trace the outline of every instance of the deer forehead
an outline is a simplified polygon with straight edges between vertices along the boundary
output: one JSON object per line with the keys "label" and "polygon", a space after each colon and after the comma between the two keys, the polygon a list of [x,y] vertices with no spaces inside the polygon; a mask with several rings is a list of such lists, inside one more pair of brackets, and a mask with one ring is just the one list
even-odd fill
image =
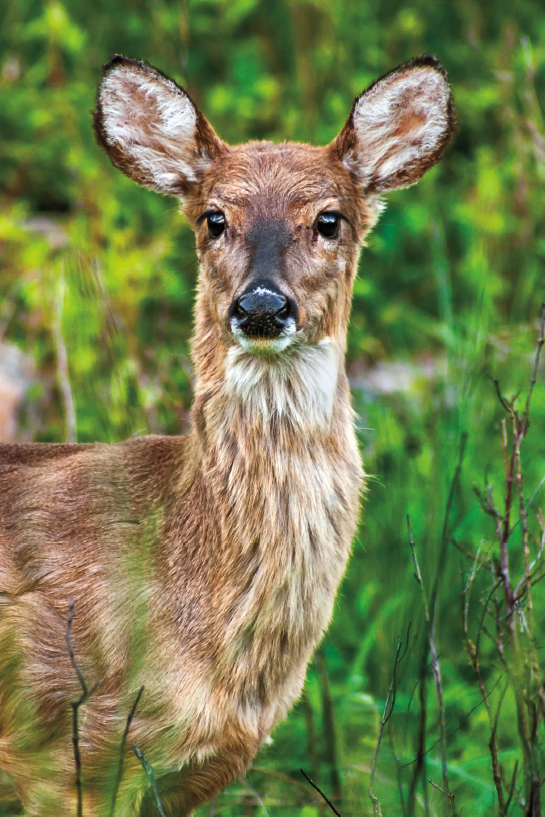
{"label": "deer forehead", "polygon": [[352,211],[362,207],[364,199],[351,175],[329,148],[297,143],[250,142],[246,144],[229,147],[204,176],[203,184],[193,208],[212,205],[225,208],[244,217],[263,215],[283,217],[292,220],[298,216],[311,215],[325,207],[345,207]]}

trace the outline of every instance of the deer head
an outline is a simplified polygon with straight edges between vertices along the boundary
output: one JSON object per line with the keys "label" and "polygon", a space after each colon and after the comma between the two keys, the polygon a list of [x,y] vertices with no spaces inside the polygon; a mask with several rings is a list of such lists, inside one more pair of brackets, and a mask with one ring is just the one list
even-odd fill
{"label": "deer head", "polygon": [[433,57],[419,57],[384,76],[356,99],[346,123],[337,138],[325,148],[296,143],[252,142],[231,147],[220,139],[184,90],[149,65],[117,56],[105,68],[97,98],[95,125],[97,136],[115,166],[132,179],[153,190],[180,198],[183,213],[195,231],[201,269],[197,307],[197,361],[234,346],[254,355],[272,357],[290,354],[290,349],[317,345],[326,337],[344,344],[357,258],[365,236],[376,221],[381,208],[380,194],[414,184],[440,157],[455,126],[449,87],[444,70]]}

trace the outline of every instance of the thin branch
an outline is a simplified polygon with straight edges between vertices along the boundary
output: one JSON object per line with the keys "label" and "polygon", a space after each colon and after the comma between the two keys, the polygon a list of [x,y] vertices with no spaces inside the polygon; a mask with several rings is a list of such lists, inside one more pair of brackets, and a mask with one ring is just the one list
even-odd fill
{"label": "thin branch", "polygon": [[482,632],[484,624],[484,618],[486,614],[489,610],[488,606],[495,592],[502,582],[501,576],[494,585],[491,590],[484,605],[479,627],[477,634],[477,638],[475,648],[475,655],[478,660],[481,631]]}
{"label": "thin branch", "polygon": [[152,788],[158,810],[161,817],[166,817],[161,801],[156,782],[154,776],[152,767],[134,741],[131,740],[132,747],[144,770],[147,776]]}
{"label": "thin branch", "polygon": [[82,770],[81,757],[79,743],[78,715],[80,706],[82,706],[95,691],[99,682],[96,683],[91,690],[88,689],[85,680],[76,660],[74,650],[72,644],[71,634],[73,621],[74,603],[73,599],[70,595],[69,600],[68,616],[66,630],[66,639],[68,652],[72,666],[77,676],[82,692],[81,696],[75,701],[71,703],[72,711],[72,738],[76,775],[75,779],[77,794],[77,817],[82,817],[83,810],[82,799],[82,780],[81,776]]}
{"label": "thin branch", "polygon": [[537,379],[542,348],[545,342],[545,302],[543,302],[541,306],[540,333],[537,342],[537,348],[529,391],[528,392],[525,408],[522,418],[522,426],[523,438],[526,434],[529,426],[529,418],[530,404],[533,392]]}
{"label": "thin branch", "polygon": [[[515,463],[516,469],[515,476],[518,496],[519,498],[519,509],[521,525],[522,543],[524,562],[524,577],[526,593],[526,603],[528,616],[531,630],[533,631],[533,605],[531,589],[532,585],[531,581],[530,552],[528,537],[528,526],[527,511],[525,505],[523,489],[523,479],[520,449],[524,434],[522,429],[521,433],[516,436],[514,444],[515,450]],[[517,592],[515,588],[513,595],[516,597]]]}
{"label": "thin branch", "polygon": [[144,689],[142,685],[139,691],[128,715],[121,743],[119,763],[113,790],[110,817],[113,817],[115,810],[117,796],[122,777],[124,756],[126,743],[130,727],[136,711],[136,710]]}
{"label": "thin branch", "polygon": [[300,769],[301,773],[314,789],[318,792],[334,814],[338,817],[341,817],[340,813],[339,813],[331,802],[323,792],[312,780],[304,771],[303,769]]}
{"label": "thin branch", "polygon": [[441,537],[441,549],[439,557],[435,580],[431,596],[431,605],[433,612],[433,628],[435,631],[437,612],[437,601],[439,593],[441,579],[444,571],[449,542],[448,533],[449,520],[455,496],[459,483],[468,436],[467,432],[462,432],[460,440],[458,459],[451,483],[447,500]]}
{"label": "thin branch", "polygon": [[445,791],[430,779],[429,778],[428,782],[450,800],[453,817],[457,817],[457,813],[455,805],[454,795],[450,791]]}
{"label": "thin branch", "polygon": [[[410,544],[417,582],[419,583],[428,634],[428,642],[432,659],[431,664],[440,712],[440,737],[443,783],[445,797],[444,799],[445,817],[449,817],[451,809],[450,804],[447,763],[446,756],[446,722],[444,701],[439,660],[437,651],[436,634],[436,622],[437,594],[434,598],[434,609],[433,620],[430,618],[428,604],[417,557],[409,516],[407,516],[407,524]],[[465,446],[464,442],[461,446],[459,464],[460,469]],[[436,595],[439,585],[437,580],[434,590]]]}
{"label": "thin branch", "polygon": [[406,810],[403,792],[402,767],[401,766],[400,759],[395,750],[395,747],[393,731],[393,722],[390,722],[388,733],[390,747],[391,753],[395,763],[396,769],[396,775],[398,786],[399,796],[403,817],[406,817]]}
{"label": "thin branch", "polygon": [[[525,505],[525,510],[527,514],[536,496],[541,489],[545,483],[545,475],[539,483],[537,487],[532,494]],[[520,523],[521,520],[520,515],[512,527],[510,532],[510,536],[511,536]]]}
{"label": "thin branch", "polygon": [[500,581],[499,579],[486,601],[477,636],[477,646],[475,646],[469,637],[468,623],[465,611],[462,613],[465,647],[475,675],[487,713],[490,726],[491,737],[488,745],[492,764],[492,773],[497,794],[500,813],[502,817],[506,814],[501,777],[501,766],[499,761],[498,746],[493,724],[492,710],[490,704],[490,696],[499,682],[487,693],[481,673],[481,669],[479,661],[479,643],[485,615],[488,608],[488,603]]}
{"label": "thin branch", "polygon": [[501,693],[493,723],[493,738],[496,734],[499,721],[499,718],[503,702],[509,685],[507,681]]}
{"label": "thin branch", "polygon": [[[407,809],[409,817],[414,817],[417,797],[416,788],[420,778],[425,782],[425,760],[426,756],[425,749],[427,718],[427,693],[426,686],[428,667],[428,643],[425,637],[422,651],[419,674],[413,694],[418,686],[419,696],[419,719],[417,756],[414,771],[410,782],[407,800]],[[426,816],[430,814],[427,788],[424,784],[423,791],[424,807]]]}
{"label": "thin branch", "polygon": [[489,566],[488,562],[479,557],[479,553],[481,549],[483,540],[479,546],[477,555],[475,555],[463,548],[461,544],[455,540],[456,539],[451,538],[451,542],[458,551],[463,554],[481,567],[488,568]]}
{"label": "thin branch", "polygon": [[499,385],[499,379],[489,376],[489,378],[493,383],[495,387],[498,398],[501,404],[507,413],[511,414],[513,409],[505,400],[501,393]]}
{"label": "thin branch", "polygon": [[406,517],[409,539],[409,543],[411,550],[415,572],[415,577],[419,586],[426,624],[429,625],[430,619],[427,599],[419,566],[415,550],[415,544],[411,526],[410,523],[410,518],[408,514]]}
{"label": "thin branch", "polygon": [[[514,634],[515,630],[512,614],[514,601],[511,586],[509,572],[509,559],[508,542],[510,535],[510,519],[512,503],[512,495],[515,461],[515,452],[516,446],[513,444],[510,458],[507,457],[507,438],[505,421],[502,421],[504,455],[506,463],[506,487],[505,508],[502,532],[500,536],[500,547],[501,569],[502,583],[506,602],[507,620]],[[515,441],[516,435],[516,431],[517,415],[512,408],[511,415],[513,426],[513,436]]]}
{"label": "thin branch", "polygon": [[[527,577],[525,574],[516,586],[514,596],[516,602],[520,602],[526,593],[526,586],[529,582],[532,587],[544,577],[543,573],[539,575],[539,572],[545,570],[545,565],[538,565],[535,569],[530,571]],[[537,560],[537,559],[530,565],[530,569],[534,566]],[[541,547],[539,556],[541,556],[542,550]]]}
{"label": "thin branch", "polygon": [[[401,653],[402,641],[399,637],[394,663],[393,676],[386,699],[382,716],[371,770],[369,788],[369,794],[372,804],[374,817],[381,817],[382,814],[379,800],[373,792],[373,787],[376,770],[384,728],[392,714],[395,703],[397,676],[397,666],[406,653],[407,647],[400,658]],[[407,645],[409,641],[410,623],[407,634]]]}
{"label": "thin branch", "polygon": [[[462,718],[457,727],[450,732],[447,733],[446,737],[449,738],[456,734],[463,726],[473,713],[477,709],[485,703],[485,700],[481,700]],[[440,741],[440,737],[423,753],[425,757],[437,746]],[[416,758],[411,761],[402,764],[401,769],[409,767],[415,764],[419,760]],[[501,681],[501,675],[489,692],[488,695],[489,697]]]}
{"label": "thin branch", "polygon": [[474,563],[466,585],[462,592],[463,602],[463,626],[464,632],[468,632],[468,626],[469,606],[471,590],[476,574],[478,565],[480,565],[479,556],[483,542],[481,540],[477,553],[474,558]]}
{"label": "thin branch", "polygon": [[512,779],[507,800],[505,806],[506,814],[508,810],[512,800],[515,788],[517,774],[519,761],[518,758],[515,763]]}

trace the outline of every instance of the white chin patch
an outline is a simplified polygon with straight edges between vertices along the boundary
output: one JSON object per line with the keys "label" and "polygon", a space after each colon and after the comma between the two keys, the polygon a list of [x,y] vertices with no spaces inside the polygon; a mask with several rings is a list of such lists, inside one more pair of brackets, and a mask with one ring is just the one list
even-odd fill
{"label": "white chin patch", "polygon": [[[284,423],[305,434],[327,431],[330,425],[342,362],[342,351],[331,338],[325,338],[315,345],[306,345],[297,338],[291,341],[293,346],[288,353],[275,355],[260,353],[248,353],[242,344],[233,345],[228,350],[225,367],[225,379],[226,393],[235,399],[228,403],[237,416],[242,409],[244,419],[251,424],[261,423],[266,429],[273,420]],[[268,344],[277,343],[291,339],[280,338]]]}
{"label": "white chin patch", "polygon": [[290,320],[279,337],[273,339],[263,338],[248,338],[237,325],[233,319],[231,322],[231,331],[233,336],[244,350],[252,354],[263,356],[274,355],[279,354],[287,349],[294,342],[294,338],[296,331],[295,321]]}

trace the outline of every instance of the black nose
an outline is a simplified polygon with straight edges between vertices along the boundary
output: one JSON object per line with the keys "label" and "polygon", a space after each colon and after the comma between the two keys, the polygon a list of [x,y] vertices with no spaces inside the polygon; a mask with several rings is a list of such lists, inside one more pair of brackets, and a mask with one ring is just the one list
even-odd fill
{"label": "black nose", "polygon": [[229,313],[230,322],[234,321],[247,337],[275,338],[279,336],[286,327],[288,322],[296,320],[296,307],[294,302],[272,285],[266,284],[257,284],[232,301]]}

